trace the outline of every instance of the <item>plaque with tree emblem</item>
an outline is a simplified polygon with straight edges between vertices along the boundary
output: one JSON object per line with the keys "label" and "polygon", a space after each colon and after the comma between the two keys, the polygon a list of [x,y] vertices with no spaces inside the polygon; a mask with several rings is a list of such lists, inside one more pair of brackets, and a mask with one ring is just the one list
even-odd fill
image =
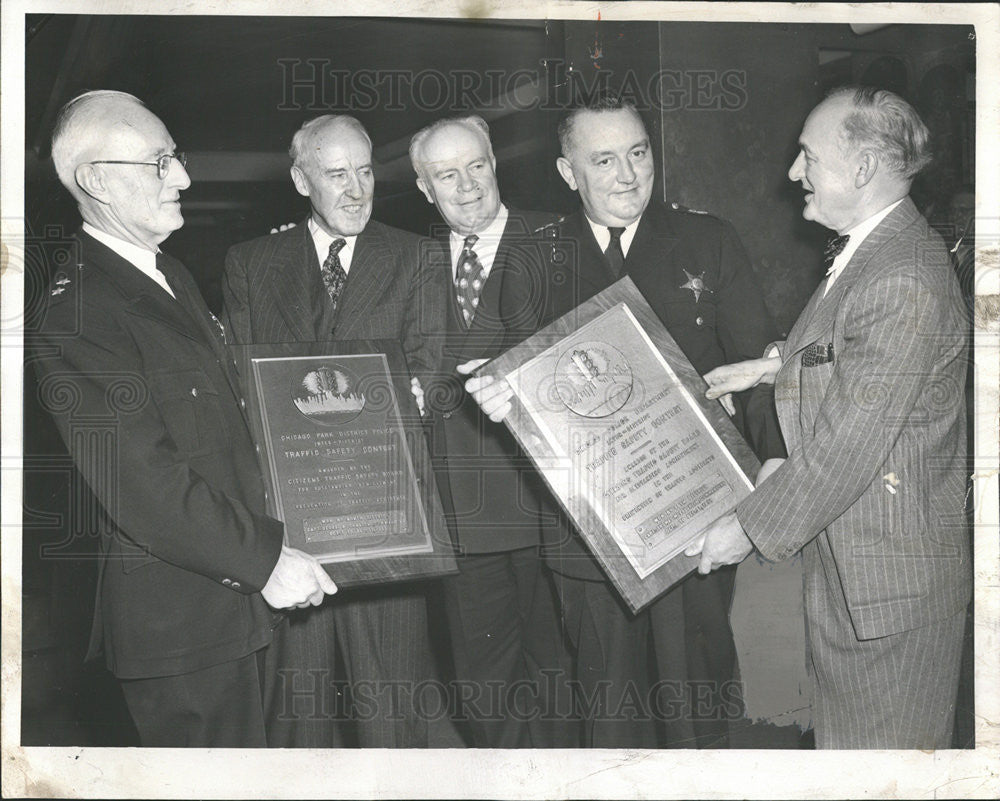
{"label": "plaque with tree emblem", "polygon": [[453,554],[402,354],[398,343],[385,341],[330,342],[240,346],[249,416],[269,486],[269,512],[285,523],[285,544],[316,556],[340,587],[440,575],[455,571]]}

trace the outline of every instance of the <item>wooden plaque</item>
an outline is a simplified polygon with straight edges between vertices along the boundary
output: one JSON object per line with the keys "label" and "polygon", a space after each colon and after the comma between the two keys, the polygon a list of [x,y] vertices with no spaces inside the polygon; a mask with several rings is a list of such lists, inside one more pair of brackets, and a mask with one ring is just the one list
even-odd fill
{"label": "wooden plaque", "polygon": [[236,346],[252,429],[268,485],[268,512],[285,523],[285,544],[316,556],[340,588],[428,577],[455,572],[454,557],[405,364],[398,342],[378,340],[334,342],[265,344]]}
{"label": "wooden plaque", "polygon": [[699,559],[682,553],[709,523],[730,510],[751,491],[759,462],[718,402],[704,399],[707,387],[628,276],[478,370],[507,381],[514,390],[513,408],[504,420],[569,515],[583,540],[634,613],[644,607],[696,568]]}

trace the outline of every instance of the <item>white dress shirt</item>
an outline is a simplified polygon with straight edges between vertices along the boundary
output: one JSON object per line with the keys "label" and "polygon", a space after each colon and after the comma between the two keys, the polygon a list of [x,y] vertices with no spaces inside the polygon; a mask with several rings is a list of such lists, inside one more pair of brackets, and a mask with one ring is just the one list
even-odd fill
{"label": "white dress shirt", "polygon": [[[509,215],[507,208],[501,204],[498,214],[486,228],[476,233],[478,239],[472,249],[476,254],[483,269],[483,280],[485,281],[491,271]],[[458,262],[465,244],[466,236],[452,231],[449,238],[453,276],[453,281],[457,280]]]}
{"label": "white dress shirt", "polygon": [[346,274],[349,273],[357,238],[357,235],[349,236],[332,236],[317,224],[311,215],[307,224],[315,246],[320,266],[324,264],[329,254],[330,245],[337,239],[343,239],[347,242],[338,253],[341,264]]}
{"label": "white dress shirt", "polygon": [[[599,225],[591,220],[587,216],[587,220],[590,225],[596,239],[599,247],[602,252],[606,252],[611,240],[611,234],[608,226]],[[641,216],[634,221],[634,222],[625,227],[620,239],[623,255],[627,257],[631,243],[634,238]]]}
{"label": "white dress shirt", "polygon": [[156,283],[172,297],[176,298],[164,275],[156,266],[156,256],[159,251],[151,251],[139,246],[97,229],[85,221],[82,226],[83,231],[105,245],[131,264]]}
{"label": "white dress shirt", "polygon": [[862,243],[884,218],[902,202],[902,198],[845,232],[849,239],[842,252],[836,256],[828,271],[826,285],[824,289],[824,297]]}

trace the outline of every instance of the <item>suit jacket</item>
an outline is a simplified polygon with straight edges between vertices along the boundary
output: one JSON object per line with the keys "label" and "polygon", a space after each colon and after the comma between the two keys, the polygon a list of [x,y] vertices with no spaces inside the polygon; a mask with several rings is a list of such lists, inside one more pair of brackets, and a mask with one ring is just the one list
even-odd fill
{"label": "suit jacket", "polygon": [[79,266],[56,279],[44,321],[33,342],[42,395],[80,472],[106,511],[108,520],[101,538],[101,560],[91,655],[103,647],[109,668],[122,679],[182,674],[245,656],[269,643],[272,616],[260,594],[277,560],[283,536],[281,523],[265,515],[265,491],[231,364],[214,322],[187,270],[166,256],[162,268],[178,299],[174,300],[150,278],[89,235],[80,233]]}
{"label": "suit jacket", "polygon": [[[642,215],[624,263],[622,275],[629,275],[695,369],[702,374],[724,363],[759,357],[777,333],[753,274],[748,257],[731,224],[711,215],[653,201]],[[545,301],[537,304],[544,325],[569,311],[617,281],[611,272],[582,209],[563,220],[551,237],[552,246],[566,255],[552,264]],[[737,414],[733,421],[748,438],[760,457],[780,454],[781,445],[772,441],[778,429],[768,391],[745,393],[736,399]],[[577,537],[564,533],[557,543],[550,543],[553,567],[560,572],[581,578],[604,579],[604,574]],[[684,285],[700,277],[706,289],[698,293]]]}
{"label": "suit jacket", "polygon": [[[964,523],[965,417],[963,394],[966,365],[966,342],[962,299],[943,244],[908,197],[866,238],[824,298],[822,284],[794,326],[782,348],[783,363],[775,381],[776,406],[789,451],[788,462],[737,508],[738,517],[758,550],[768,559],[781,560],[813,543],[833,561],[857,637],[867,639],[913,629],[957,613],[969,601],[971,590],[969,543]],[[833,344],[833,360],[804,368],[802,357],[806,347]]]}
{"label": "suit jacket", "polygon": [[423,243],[420,305],[423,338],[431,350],[433,369],[421,376],[427,408],[431,455],[444,509],[453,538],[463,553],[492,553],[539,545],[542,527],[556,523],[554,504],[533,466],[506,427],[491,422],[464,389],[465,378],[456,372],[456,365],[477,358],[494,358],[535,330],[530,304],[518,307],[514,298],[521,298],[548,273],[546,254],[549,250],[537,232],[554,218],[550,215],[511,210],[471,326],[465,327],[456,301],[448,233]]}
{"label": "suit jacket", "polygon": [[235,245],[227,253],[223,284],[223,322],[233,341],[239,344],[325,341],[386,338],[400,341],[408,361],[421,359],[423,344],[418,335],[418,306],[414,299],[418,266],[419,237],[371,220],[357,239],[348,278],[335,311],[323,284],[316,252],[307,224]]}

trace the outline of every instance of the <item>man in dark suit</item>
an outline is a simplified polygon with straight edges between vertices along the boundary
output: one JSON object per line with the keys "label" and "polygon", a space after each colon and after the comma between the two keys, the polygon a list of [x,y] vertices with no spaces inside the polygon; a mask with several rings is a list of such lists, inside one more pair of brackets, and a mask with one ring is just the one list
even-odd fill
{"label": "man in dark suit", "polygon": [[753,549],[774,562],[803,552],[805,608],[814,686],[815,731],[817,748],[950,748],[966,609],[971,593],[971,565],[964,510],[966,325],[963,301],[943,243],[907,196],[914,176],[930,161],[929,133],[912,106],[888,91],[849,87],[834,91],[807,117],[789,176],[807,191],[803,216],[837,232],[827,249],[828,273],[775,355],[718,368],[707,376],[711,396],[760,383],[774,383],[779,419],[788,447],[788,461],[764,464],[768,478],[729,515],[721,517],[705,534],[700,571],[743,560]]}
{"label": "man in dark suit", "polygon": [[[754,354],[776,335],[741,242],[729,223],[709,215],[651,201],[655,167],[645,126],[633,106],[604,97],[590,106],[569,112],[558,128],[562,153],[556,166],[569,187],[579,192],[583,207],[558,225],[558,241],[572,244],[573,255],[551,269],[544,300],[538,303],[538,327],[568,312],[625,275],[630,276],[689,360],[701,374],[730,360],[730,354]],[[728,619],[733,583],[733,570],[709,577],[690,576],[636,616],[632,615],[578,536],[568,532],[548,546],[548,562],[556,574],[563,614],[576,656],[575,676],[583,689],[580,700],[603,698],[605,704],[587,715],[585,745],[596,747],[727,747],[728,721],[739,713],[733,678],[735,651]],[[781,442],[774,439],[776,425],[767,425],[769,397],[728,397],[727,410],[761,456],[780,455]],[[483,410],[499,421],[508,409],[509,387],[474,378],[467,386],[481,398]],[[632,695],[645,701],[657,696],[636,715],[615,714]],[[651,658],[657,667],[653,676],[646,670]],[[610,684],[610,694],[602,695],[602,682]]]}
{"label": "man in dark suit", "polygon": [[262,653],[270,641],[273,613],[268,609],[316,604],[336,587],[313,557],[282,546],[283,525],[265,514],[265,492],[234,372],[218,325],[184,266],[160,251],[158,245],[183,224],[178,195],[191,184],[184,163],[163,123],[130,94],[97,90],[70,101],[59,114],[53,137],[52,155],[60,180],[78,203],[84,227],[77,237],[78,263],[55,276],[46,315],[32,345],[43,397],[77,466],[106,511],[109,527],[101,532],[99,576],[91,655],[103,649],[109,669],[119,678],[143,746],[266,746],[261,693]]}
{"label": "man in dark suit", "polygon": [[569,744],[565,724],[543,719],[553,699],[543,669],[559,670],[561,645],[552,592],[538,553],[543,525],[555,523],[554,510],[546,502],[546,489],[508,431],[485,422],[475,402],[465,394],[456,366],[474,359],[498,355],[523,337],[518,320],[502,314],[499,303],[506,285],[538,274],[544,249],[535,232],[552,220],[551,216],[508,209],[500,200],[488,127],[480,117],[440,120],[417,133],[411,141],[410,155],[420,190],[437,208],[449,228],[424,246],[421,302],[422,334],[436,352],[433,373],[422,377],[431,437],[431,453],[446,516],[459,552],[458,575],[444,578],[446,607],[458,684],[467,689],[463,711],[469,718],[475,747],[550,747]]}
{"label": "man in dark suit", "polygon": [[[307,122],[293,137],[291,176],[299,193],[310,199],[311,213],[305,224],[234,246],[227,255],[223,286],[225,326],[237,343],[328,342],[350,339],[399,339],[409,360],[419,359],[420,342],[413,338],[416,306],[412,300],[418,263],[418,237],[371,220],[374,184],[371,140],[362,125],[352,117],[326,115]],[[271,737],[285,746],[326,747],[348,743],[337,730],[333,680],[337,650],[346,670],[347,687],[376,698],[348,706],[354,737],[360,747],[426,747],[428,722],[417,714],[412,689],[432,676],[424,592],[419,585],[387,585],[347,590],[332,603],[292,615],[287,634],[272,647],[277,678],[268,720]]]}

